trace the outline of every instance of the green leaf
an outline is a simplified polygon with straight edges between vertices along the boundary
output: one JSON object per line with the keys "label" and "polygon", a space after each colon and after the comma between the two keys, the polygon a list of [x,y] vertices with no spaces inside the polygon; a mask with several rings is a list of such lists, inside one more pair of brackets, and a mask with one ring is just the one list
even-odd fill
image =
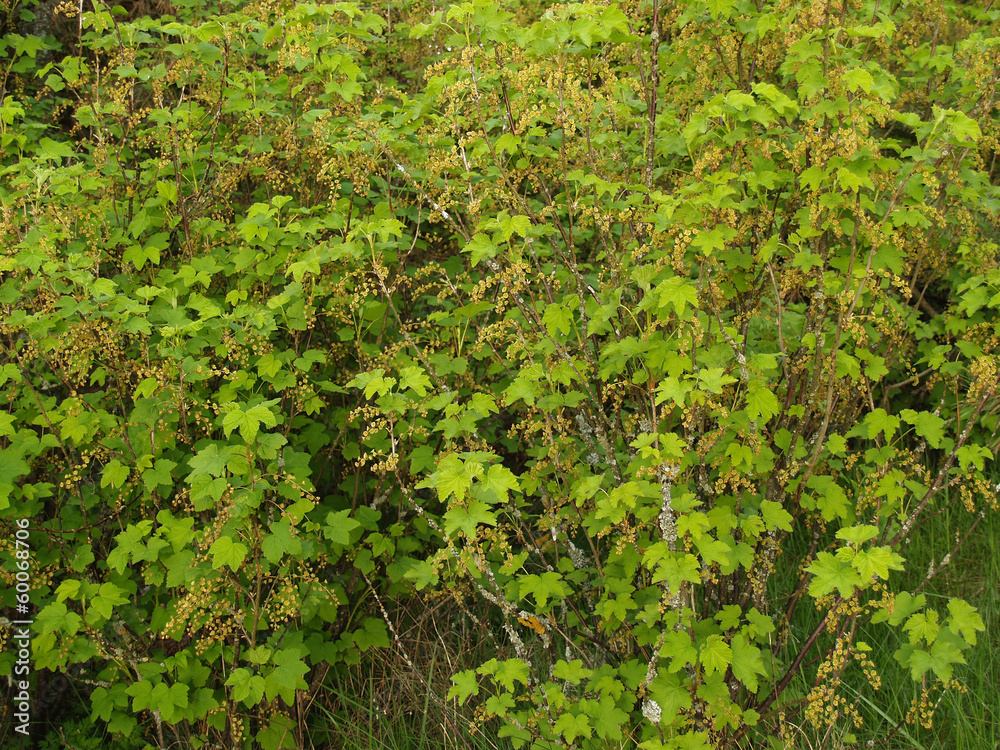
{"label": "green leaf", "polygon": [[470,540],[476,538],[478,524],[497,526],[496,515],[489,510],[489,506],[485,503],[477,500],[470,503],[468,507],[456,506],[447,511],[444,516],[444,525],[445,533],[450,537],[460,530]]}
{"label": "green leaf", "polygon": [[879,433],[884,433],[886,440],[891,440],[897,429],[900,423],[900,417],[889,415],[884,409],[878,408],[868,414],[864,419],[864,423],[868,428],[867,435],[870,439],[874,439]]}
{"label": "green leaf", "polygon": [[142,539],[151,531],[153,524],[152,519],[145,519],[134,524],[127,526],[125,530],[115,537],[115,547],[108,556],[108,566],[119,573],[124,571],[132,555],[138,548],[142,548]]}
{"label": "green leaf", "polygon": [[107,464],[102,473],[101,487],[104,488],[111,486],[116,489],[120,487],[129,476],[129,468],[123,465],[116,458]]}
{"label": "green leaf", "polygon": [[512,405],[519,400],[523,400],[526,405],[531,406],[535,406],[536,393],[535,384],[527,378],[518,377],[510,384],[504,392],[504,399],[503,401],[505,405]]}
{"label": "green leaf", "polygon": [[850,512],[851,504],[846,494],[833,477],[826,475],[814,475],[809,478],[807,486],[818,493],[819,497],[816,501],[816,506],[820,511],[825,521],[832,521],[837,518],[846,520]]}
{"label": "green leaf", "polygon": [[837,434],[828,435],[826,446],[827,450],[834,456],[841,456],[846,454],[847,448],[847,442],[844,436]]}
{"label": "green leaf", "polygon": [[780,409],[777,397],[759,380],[752,380],[749,385],[746,400],[748,417],[753,420],[762,420],[766,424]]}
{"label": "green leaf", "polygon": [[418,590],[422,590],[430,586],[435,586],[439,581],[439,577],[431,563],[425,560],[414,562],[411,566],[404,574],[404,578],[412,580]]}
{"label": "green leaf", "polygon": [[786,95],[776,86],[766,83],[758,83],[753,85],[753,90],[755,94],[764,98],[773,106],[775,110],[780,116],[792,119],[799,111],[799,107],[797,103]]}
{"label": "green leaf", "polygon": [[477,392],[472,395],[468,407],[469,411],[473,412],[478,418],[484,418],[499,411],[493,396],[485,393]]}
{"label": "green leaf", "polygon": [[750,643],[743,634],[737,634],[732,640],[731,644],[732,650],[732,667],[733,675],[752,693],[756,693],[758,689],[758,681],[757,676],[766,673],[760,649]]}
{"label": "green leaf", "polygon": [[430,379],[421,367],[414,366],[401,369],[400,377],[400,389],[412,389],[420,397],[424,397],[431,384]]}
{"label": "green leaf", "polygon": [[754,607],[749,610],[746,615],[749,624],[746,631],[754,639],[761,639],[774,631],[775,627],[771,618],[761,613]]}
{"label": "green leaf", "polygon": [[657,389],[657,394],[655,403],[658,405],[668,400],[672,401],[674,405],[682,408],[685,406],[687,394],[693,390],[694,386],[689,383],[680,381],[677,377],[669,376],[662,380]]}
{"label": "green leaf", "polygon": [[850,92],[856,92],[860,87],[865,93],[869,93],[874,84],[874,79],[868,71],[861,68],[854,68],[843,75],[842,80]]}
{"label": "green leaf", "polygon": [[534,574],[519,576],[520,586],[519,595],[522,599],[531,594],[534,598],[539,610],[545,610],[550,598],[560,601],[567,595],[568,591],[559,573],[552,571],[547,571],[539,576]]}
{"label": "green leaf", "polygon": [[[64,141],[55,141],[47,137],[43,137],[39,142],[39,153],[44,155],[50,159],[59,159],[72,157],[74,153],[71,145]],[[41,45],[36,48],[41,50]]]}
{"label": "green leaf", "polygon": [[366,399],[372,399],[375,395],[382,396],[386,395],[396,383],[395,378],[384,378],[384,369],[378,368],[369,373],[362,373],[347,383],[347,387],[352,387],[363,388]]}
{"label": "green leaf", "polygon": [[264,555],[272,564],[277,564],[284,555],[298,555],[302,550],[302,544],[300,540],[292,536],[290,521],[276,521],[271,524],[270,529],[271,533],[264,536],[261,548]]}
{"label": "green leaf", "polygon": [[799,177],[800,183],[805,187],[812,191],[819,191],[828,176],[827,172],[817,166],[812,166],[802,172]]}
{"label": "green leaf", "polygon": [[865,368],[865,375],[873,381],[878,382],[889,372],[885,364],[885,358],[880,356],[872,355],[866,359],[870,362]]}
{"label": "green leaf", "polygon": [[109,722],[116,709],[125,709],[128,704],[127,684],[117,683],[108,688],[100,687],[95,688],[91,695],[92,719],[99,717],[104,721]]}
{"label": "green leaf", "polygon": [[274,428],[277,423],[276,418],[268,406],[263,404],[259,404],[245,411],[245,416],[265,425],[270,428]]}
{"label": "green leaf", "polygon": [[902,557],[887,547],[875,547],[870,549],[857,551],[854,555],[851,564],[859,573],[863,581],[869,581],[876,576],[884,580],[888,578],[890,570],[904,570]]}
{"label": "green leaf", "polygon": [[246,668],[236,668],[224,684],[233,688],[229,695],[233,701],[242,702],[245,706],[250,707],[258,705],[263,697],[265,690],[265,681],[262,676],[254,674]]}
{"label": "green leaf", "polygon": [[878,528],[871,525],[857,525],[839,529],[836,534],[837,538],[854,544],[859,545],[874,538],[878,535]]}
{"label": "green leaf", "polygon": [[453,495],[457,501],[463,500],[467,495],[473,480],[482,473],[482,465],[475,461],[464,462],[457,454],[450,454],[441,460],[436,471],[426,480],[418,484],[418,488],[425,487],[434,487],[437,491],[439,499],[443,502]]}
{"label": "green leaf", "polygon": [[809,587],[809,595],[815,598],[819,598],[828,594],[835,590],[845,598],[853,595],[855,587],[862,585],[862,580],[851,565],[828,552],[820,552],[817,556],[817,560],[805,569],[815,576]]}
{"label": "green leaf", "polygon": [[98,594],[90,601],[90,608],[87,613],[87,623],[93,625],[99,622],[91,617],[91,612],[96,612],[104,622],[111,619],[115,608],[129,601],[123,590],[111,582],[101,584]]}
{"label": "green leaf", "polygon": [[672,673],[666,673],[661,670],[659,674],[650,685],[650,693],[661,709],[662,714],[661,723],[669,726],[675,723],[680,713],[690,708],[693,701],[688,686],[679,675]]}
{"label": "green leaf", "polygon": [[779,530],[787,532],[791,531],[793,519],[792,515],[783,508],[780,503],[772,501],[765,500],[761,502],[760,513],[768,530]]}
{"label": "green leaf", "polygon": [[67,580],[62,581],[56,591],[57,601],[61,602],[68,598],[76,599],[82,583],[78,580],[67,579]]}
{"label": "green leaf", "polygon": [[265,693],[268,700],[272,701],[279,696],[290,706],[295,706],[295,691],[308,689],[308,685],[303,678],[310,670],[301,658],[297,649],[283,649],[275,653],[272,660],[276,667],[265,676]]}
{"label": "green leaf", "polygon": [[902,647],[895,652],[894,657],[904,665],[911,667],[911,676],[914,681],[920,680],[927,671],[931,669],[934,664],[930,653],[922,649],[918,649],[911,645],[907,645]]}
{"label": "green leaf", "polygon": [[669,655],[670,662],[669,671],[675,673],[685,669],[690,665],[695,663],[698,657],[698,653],[689,633],[685,631],[672,631],[667,635],[665,643],[666,647],[664,653]]}
{"label": "green leaf", "polygon": [[663,308],[671,305],[678,316],[682,318],[688,305],[696,308],[698,300],[696,287],[681,277],[673,276],[657,285],[656,290],[659,300],[659,307]]}
{"label": "green leaf", "polygon": [[516,233],[526,238],[532,223],[528,216],[518,215],[501,220],[501,231],[505,241],[509,241],[512,235]]}
{"label": "green leaf", "polygon": [[961,635],[969,645],[975,645],[977,641],[976,631],[985,631],[985,626],[983,621],[976,609],[963,600],[953,598],[948,601],[948,608],[951,616],[947,622],[949,629],[957,635]]}
{"label": "green leaf", "polygon": [[742,611],[739,605],[725,605],[720,612],[716,613],[715,618],[719,623],[723,630],[729,630],[738,627],[742,618]]}
{"label": "green leaf", "polygon": [[974,147],[978,141],[982,138],[982,133],[978,123],[960,111],[955,111],[950,114],[949,119],[952,137],[962,145],[967,146]]}
{"label": "green leaf", "polygon": [[233,431],[243,423],[243,413],[237,405],[231,408],[222,419],[222,428],[225,432],[227,438],[231,435]]}
{"label": "green leaf", "polygon": [[[650,548],[644,561],[648,565],[656,565],[653,578],[653,583],[666,582],[670,592],[677,593],[683,581],[687,581],[695,583],[700,582],[700,565],[696,557],[689,553],[669,552],[664,542],[658,542]],[[663,550],[653,548],[658,548],[662,545]]]}
{"label": "green leaf", "polygon": [[219,444],[211,443],[189,459],[190,464],[193,470],[191,476],[202,474],[207,474],[217,477],[221,477],[225,474],[228,463],[231,457],[231,451],[230,446],[222,446],[221,452]]}
{"label": "green leaf", "polygon": [[836,377],[849,379],[856,382],[860,377],[860,367],[859,360],[855,357],[842,350],[838,350],[836,354]]}
{"label": "green leaf", "polygon": [[882,619],[888,619],[890,625],[894,626],[898,625],[912,614],[922,608],[926,602],[926,598],[922,593],[915,597],[904,591],[895,595],[891,614]]}
{"label": "green leaf", "polygon": [[350,516],[351,511],[348,509],[327,513],[323,529],[323,535],[334,544],[346,547],[350,544],[350,536],[352,532],[361,527],[360,523]]}
{"label": "green leaf", "polygon": [[710,635],[702,646],[700,653],[700,660],[705,670],[705,673],[709,675],[717,671],[723,674],[731,664],[733,654],[730,646],[721,635]]}
{"label": "green leaf", "polygon": [[732,12],[736,5],[736,0],[707,0],[706,5],[713,19],[717,20],[722,19],[724,20],[730,18]]}
{"label": "green leaf", "polygon": [[728,226],[720,225],[708,231],[702,230],[697,233],[691,243],[691,247],[700,249],[703,254],[709,256],[714,252],[725,248],[726,242],[736,237],[736,231]]}
{"label": "green leaf", "polygon": [[468,669],[453,675],[452,679],[453,685],[448,691],[447,698],[449,701],[454,698],[458,699],[459,704],[462,705],[471,697],[477,696],[480,691],[476,670]]}
{"label": "green leaf", "polygon": [[22,377],[16,364],[12,363],[8,363],[0,367],[0,387],[8,382],[12,382],[17,383],[22,382]]}
{"label": "green leaf", "polygon": [[702,370],[697,374],[704,390],[714,394],[721,394],[725,386],[737,382],[736,378],[726,375],[724,368],[711,368]]}
{"label": "green leaf", "polygon": [[355,642],[362,651],[367,651],[373,648],[388,648],[390,644],[385,622],[383,619],[375,617],[366,617],[362,623],[362,627],[357,630],[352,634]]}
{"label": "green leaf", "polygon": [[567,307],[553,303],[547,306],[544,314],[542,320],[550,336],[556,337],[558,333],[564,336],[568,334],[571,328],[573,319],[572,313]]}
{"label": "green leaf", "polygon": [[529,666],[520,659],[515,658],[506,660],[502,662],[496,662],[496,668],[493,674],[493,680],[508,692],[513,691],[515,682],[518,682],[526,686],[530,676]]}
{"label": "green leaf", "polygon": [[247,546],[240,542],[235,542],[231,537],[222,536],[212,544],[210,550],[213,560],[212,567],[217,570],[227,564],[235,572],[240,568],[248,552]]}
{"label": "green leaf", "polygon": [[30,468],[27,463],[23,460],[20,453],[11,448],[0,449],[0,483],[11,485],[16,484],[19,477],[29,472]]}
{"label": "green leaf", "polygon": [[592,670],[583,668],[583,664],[582,660],[576,659],[568,662],[564,660],[557,661],[554,667],[553,676],[555,679],[564,681],[575,685],[590,677]]}
{"label": "green leaf", "polygon": [[191,578],[189,574],[193,571],[194,552],[191,550],[182,550],[164,560],[164,564],[167,568],[166,584],[168,588],[173,588],[181,586],[185,586],[190,582]]}
{"label": "green leaf", "polygon": [[565,737],[566,741],[572,744],[579,737],[589,738],[593,732],[587,716],[583,714],[573,714],[568,712],[564,712],[559,716],[554,725],[554,729]]}
{"label": "green leaf", "polygon": [[692,513],[680,514],[676,520],[676,528],[678,535],[682,537],[687,535],[691,536],[693,540],[698,541],[711,527],[711,522],[705,513],[698,512],[690,512]]}
{"label": "green leaf", "polygon": [[904,626],[904,630],[909,634],[910,643],[914,644],[924,639],[930,645],[936,638],[941,625],[938,624],[939,616],[936,610],[929,610],[923,613],[919,613],[911,615]]}
{"label": "green leaf", "polygon": [[257,435],[261,422],[270,427],[275,427],[276,419],[270,409],[262,403],[244,411],[238,406],[233,406],[223,419],[223,429],[228,437],[234,429],[239,428],[241,435],[247,443],[253,442]]}
{"label": "green leaf", "polygon": [[970,465],[975,466],[981,472],[985,467],[985,460],[990,460],[994,459],[994,455],[988,447],[980,445],[963,445],[957,449],[956,454],[961,470],[965,471]]}
{"label": "green leaf", "polygon": [[614,698],[610,695],[602,695],[599,700],[589,700],[581,701],[581,708],[591,719],[590,723],[599,738],[605,741],[605,747],[610,743],[619,743],[624,736],[623,727],[628,726],[629,718],[627,713],[618,707]]}
{"label": "green leaf", "polygon": [[189,706],[189,687],[182,683],[176,682],[170,686],[161,682],[155,686],[150,696],[149,708],[159,710],[162,719],[172,723],[180,720],[184,714],[183,710]]}
{"label": "green leaf", "polygon": [[481,233],[476,233],[464,249],[471,254],[471,262],[473,266],[478,266],[484,258],[493,258],[498,254],[498,249],[486,235]]}
{"label": "green leaf", "polygon": [[600,28],[594,20],[589,18],[579,18],[573,23],[572,30],[572,34],[576,37],[588,48],[592,46],[594,39],[594,35],[600,33]]}
{"label": "green leaf", "polygon": [[256,739],[261,750],[296,750],[295,729],[295,722],[288,716],[280,713],[276,713],[267,718],[267,726],[257,732]]}
{"label": "green leaf", "polygon": [[176,463],[167,459],[160,458],[156,460],[155,466],[146,470],[142,474],[142,478],[145,486],[151,492],[160,486],[171,486],[173,483],[173,476],[172,471],[176,467]]}
{"label": "green leaf", "polygon": [[519,490],[519,484],[516,476],[507,468],[498,464],[493,464],[481,480],[483,488],[488,492],[487,501],[492,502],[506,502],[509,497],[509,492]]}
{"label": "green leaf", "polygon": [[944,419],[930,412],[923,411],[919,412],[909,409],[905,409],[899,413],[903,420],[914,426],[914,430],[918,436],[925,438],[930,446],[935,449],[940,448],[944,435],[944,427],[946,423]]}
{"label": "green leaf", "polygon": [[82,618],[76,613],[69,610],[64,602],[50,602],[34,618],[39,634],[43,635],[55,632],[63,632],[71,635],[77,633],[83,622]]}

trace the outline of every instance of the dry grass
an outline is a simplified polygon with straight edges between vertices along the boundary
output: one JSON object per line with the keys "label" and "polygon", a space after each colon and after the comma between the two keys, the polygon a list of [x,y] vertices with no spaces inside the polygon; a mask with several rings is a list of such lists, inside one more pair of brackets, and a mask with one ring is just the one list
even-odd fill
{"label": "dry grass", "polygon": [[499,657],[496,642],[471,621],[452,598],[430,602],[412,598],[393,602],[382,600],[398,636],[392,649],[375,649],[362,654],[359,664],[342,666],[327,679],[327,688],[317,699],[318,708],[326,718],[330,747],[361,748],[460,750],[499,750],[509,745],[495,738],[495,728],[478,726],[473,721],[473,709],[446,699],[452,675],[461,670],[477,666],[491,657]]}

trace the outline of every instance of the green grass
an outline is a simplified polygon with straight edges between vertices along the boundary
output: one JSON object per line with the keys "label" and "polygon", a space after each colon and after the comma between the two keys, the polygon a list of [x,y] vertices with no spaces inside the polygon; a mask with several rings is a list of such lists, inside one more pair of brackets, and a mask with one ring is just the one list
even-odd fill
{"label": "green grass", "polygon": [[397,607],[396,615],[407,624],[395,623],[407,656],[394,649],[387,651],[373,650],[362,655],[359,664],[332,671],[317,702],[316,712],[319,718],[313,725],[313,747],[319,750],[330,748],[341,750],[511,750],[510,742],[496,737],[496,724],[473,728],[471,710],[444,700],[451,685],[451,675],[460,670],[479,665],[491,656],[480,634],[463,625],[465,617],[447,602],[432,608],[410,602]]}
{"label": "green grass", "polygon": [[[1000,746],[1000,511],[988,511],[966,543],[953,554],[950,563],[920,591],[926,595],[928,604],[946,615],[948,598],[961,597],[978,609],[986,627],[975,646],[965,652],[967,665],[955,667],[954,678],[964,685],[967,692],[949,691],[942,695],[930,729],[917,726],[906,727],[913,740],[899,735],[884,748],[904,748],[921,747],[927,750],[994,750]],[[866,736],[877,739],[886,735],[893,727],[880,713],[895,717],[904,716],[918,690],[909,673],[891,657],[903,642],[898,633],[891,638],[885,637],[888,629],[872,627],[860,636],[874,647],[876,664],[884,665],[882,689],[862,691],[863,714],[866,718]],[[894,588],[913,590],[924,578],[933,556],[939,565],[943,552],[954,546],[956,533],[965,534],[976,517],[966,511],[953,509],[943,513],[920,529],[903,554],[907,557],[907,572],[894,582]],[[883,711],[874,710],[873,703]]]}
{"label": "green grass", "polygon": [[[864,722],[860,728],[840,727],[828,737],[805,724],[801,715],[789,719],[787,735],[797,749],[866,747],[869,739],[885,750],[994,750],[1000,746],[1000,511],[989,511],[939,574],[920,589],[928,603],[946,617],[948,598],[961,597],[978,609],[986,627],[976,646],[964,652],[969,664],[957,666],[953,676],[967,688],[964,694],[954,689],[932,696],[938,703],[931,728],[900,722],[922,689],[893,657],[906,635],[886,624],[865,626],[856,638],[869,644],[882,681],[878,691],[868,684],[857,664],[850,665],[843,675],[840,692],[854,703]],[[415,614],[420,621],[411,623],[400,633],[419,677],[399,654],[370,652],[360,664],[331,676],[320,702],[320,725],[315,748],[336,747],[345,750],[506,750],[510,743],[496,738],[495,729],[473,733],[468,726],[472,711],[431,698],[428,687],[441,699],[447,694],[452,673],[479,665],[493,654],[473,628],[462,628],[463,615],[444,605],[428,615],[411,603],[396,610],[404,619]],[[930,564],[955,547],[956,533],[965,537],[976,517],[956,505],[919,527],[905,550],[906,570],[890,577],[890,589],[913,591],[923,582]],[[805,597],[797,607],[789,647],[803,642],[818,622],[820,616]],[[783,695],[786,700],[805,696],[811,687],[816,664],[806,664]],[[778,571],[774,591],[790,588],[793,571]],[[775,600],[772,613],[781,613],[784,603]],[[802,559],[794,550],[788,550],[788,559]]]}
{"label": "green grass", "polygon": [[[967,534],[977,518],[957,504],[918,528],[903,552],[906,570],[891,575],[890,590],[914,592],[919,586],[929,608],[938,610],[943,621],[948,615],[947,602],[951,597],[963,598],[978,610],[986,628],[975,646],[963,652],[968,664],[956,666],[953,676],[966,690],[934,691],[930,700],[937,705],[930,728],[901,722],[923,689],[892,655],[907,641],[901,629],[882,624],[868,624],[861,628],[854,640],[867,642],[882,682],[878,690],[871,686],[856,662],[849,665],[841,677],[841,694],[854,703],[864,722],[860,728],[839,727],[828,735],[804,725],[801,713],[789,726],[789,736],[799,748],[834,748],[865,747],[870,739],[885,750],[994,750],[1000,746],[1000,511],[988,511],[971,534]],[[793,653],[819,623],[820,615],[805,597],[796,610],[786,655]],[[816,668],[810,656],[783,696],[785,700],[804,697],[811,690]],[[939,565],[944,555],[955,548],[957,533],[965,541],[951,556],[950,562],[932,579],[924,583],[930,564]],[[774,591],[791,589],[792,570],[775,575]],[[789,550],[789,559],[801,559],[801,554]],[[781,601],[775,601],[775,613],[785,608]]]}

